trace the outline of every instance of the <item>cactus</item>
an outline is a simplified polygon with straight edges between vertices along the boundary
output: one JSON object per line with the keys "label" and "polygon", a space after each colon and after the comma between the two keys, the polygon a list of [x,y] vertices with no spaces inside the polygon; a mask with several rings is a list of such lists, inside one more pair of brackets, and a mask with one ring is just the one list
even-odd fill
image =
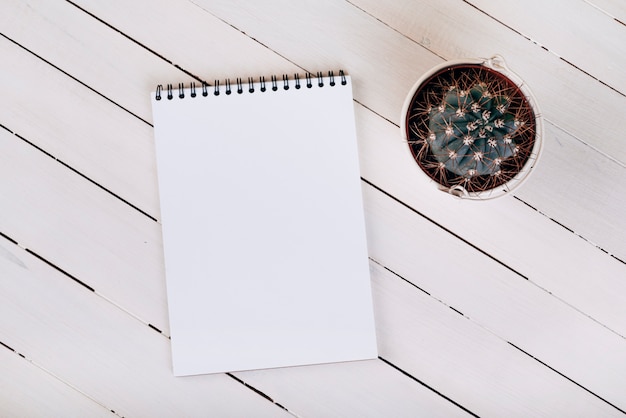
{"label": "cactus", "polygon": [[480,82],[468,90],[461,90],[455,86],[451,86],[440,104],[429,111],[429,134],[428,138],[433,156],[450,171],[467,178],[477,175],[499,175],[502,161],[516,154],[518,150],[514,137],[517,130],[525,122],[516,119],[514,115],[507,112],[512,100],[506,96],[494,96],[489,90],[486,83]]}
{"label": "cactus", "polygon": [[448,68],[436,74],[419,87],[413,98],[407,114],[407,136],[411,150],[416,161],[427,174],[448,190],[460,186],[469,192],[481,192],[504,184],[517,175],[530,157],[535,139],[535,114],[527,99],[516,84],[496,71],[475,65],[468,64]]}

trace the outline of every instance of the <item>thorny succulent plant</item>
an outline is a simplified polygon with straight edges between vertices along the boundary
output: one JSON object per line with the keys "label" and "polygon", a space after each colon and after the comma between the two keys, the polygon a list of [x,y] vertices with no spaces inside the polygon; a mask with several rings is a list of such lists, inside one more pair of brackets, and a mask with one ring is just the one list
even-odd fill
{"label": "thorny succulent plant", "polygon": [[513,82],[498,72],[479,65],[465,65],[448,68],[436,74],[424,83],[414,96],[407,117],[407,124],[409,143],[415,159],[427,174],[446,188],[450,189],[459,186],[470,192],[478,192],[491,189],[506,183],[520,171],[530,156],[535,138],[535,115],[524,95]]}

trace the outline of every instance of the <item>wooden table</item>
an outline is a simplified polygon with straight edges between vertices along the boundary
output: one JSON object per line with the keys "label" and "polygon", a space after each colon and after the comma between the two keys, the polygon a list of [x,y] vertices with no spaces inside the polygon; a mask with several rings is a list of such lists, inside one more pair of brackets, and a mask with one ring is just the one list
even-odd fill
{"label": "wooden table", "polygon": [[[252,417],[263,416],[339,417],[494,416],[602,417],[626,415],[626,6],[618,0],[498,2],[494,0],[381,1],[375,0],[256,1],[202,0],[3,0],[0,4],[0,148],[0,416]],[[322,70],[343,69],[352,76],[379,352],[379,360],[178,378],[172,376],[158,196],[149,92],[160,84]],[[545,151],[534,174],[514,195],[487,202],[467,202],[441,193],[420,175],[400,134],[400,111],[406,94],[422,73],[446,59],[486,57],[499,52],[536,93],[545,121]]]}

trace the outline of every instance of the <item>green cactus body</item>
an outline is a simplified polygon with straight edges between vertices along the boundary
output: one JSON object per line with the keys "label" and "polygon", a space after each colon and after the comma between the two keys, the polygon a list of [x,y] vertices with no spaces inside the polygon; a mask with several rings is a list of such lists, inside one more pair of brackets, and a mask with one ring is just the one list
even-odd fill
{"label": "green cactus body", "polygon": [[500,164],[506,159],[516,154],[518,149],[513,137],[522,124],[508,109],[511,102],[508,96],[491,94],[485,83],[478,83],[468,90],[462,90],[452,85],[445,93],[440,105],[429,110],[428,123],[429,130],[428,143],[436,160],[448,170],[467,179],[480,175],[500,175]]}

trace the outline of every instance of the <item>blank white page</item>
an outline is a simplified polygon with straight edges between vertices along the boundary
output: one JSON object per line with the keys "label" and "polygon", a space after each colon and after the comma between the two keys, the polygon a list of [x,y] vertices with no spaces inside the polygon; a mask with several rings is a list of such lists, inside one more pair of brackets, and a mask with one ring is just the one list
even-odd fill
{"label": "blank white page", "polygon": [[251,94],[246,83],[239,95],[235,84],[228,96],[223,86],[216,97],[212,86],[204,98],[199,88],[194,98],[186,88],[182,100],[176,88],[170,101],[165,90],[160,101],[152,97],[174,375],[186,375],[367,359],[377,356],[352,95],[351,80],[347,75],[343,86],[336,75],[334,87],[326,76],[320,88],[316,77],[309,89],[303,79],[299,90],[292,79],[286,91],[281,79],[275,92],[268,81],[267,91],[261,92],[258,82]]}

